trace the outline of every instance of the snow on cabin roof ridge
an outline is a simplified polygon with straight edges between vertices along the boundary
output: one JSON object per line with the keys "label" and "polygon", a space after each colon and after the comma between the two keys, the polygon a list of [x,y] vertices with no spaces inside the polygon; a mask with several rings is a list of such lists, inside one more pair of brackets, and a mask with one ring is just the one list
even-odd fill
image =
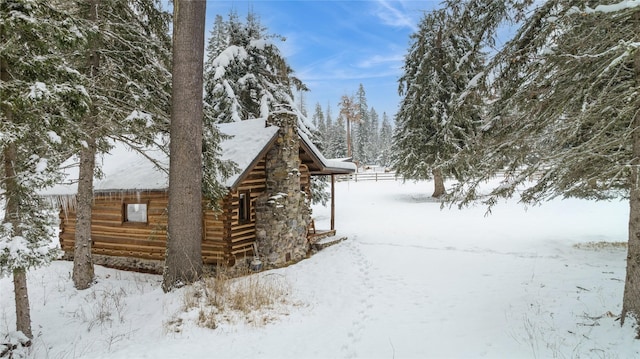
{"label": "snow on cabin roof ridge", "polygon": [[222,154],[220,160],[230,160],[236,163],[240,171],[225,180],[224,185],[229,188],[233,188],[251,166],[267,146],[277,134],[278,130],[278,126],[266,126],[266,119],[252,119],[239,122],[226,123],[217,125],[221,132],[232,137],[223,141],[220,145]]}
{"label": "snow on cabin roof ridge", "polygon": [[[114,147],[108,152],[97,156],[97,162],[103,174],[102,178],[94,178],[94,192],[141,191],[168,190],[168,177],[169,157],[157,146],[144,149],[145,155],[139,153],[124,142],[113,141]],[[217,125],[221,133],[233,137],[223,140],[220,145],[222,152],[221,160],[230,160],[236,163],[240,171],[222,182],[226,186],[231,188],[252,163],[255,158],[261,153],[263,149],[277,134],[278,128],[274,126],[266,126],[265,119],[254,119],[238,122],[221,124]],[[62,164],[64,177],[61,182],[40,192],[43,196],[59,196],[76,195],[77,189],[79,160],[76,156],[72,156]]]}
{"label": "snow on cabin roof ridge", "polygon": [[[114,146],[109,152],[98,156],[97,162],[101,168],[103,177],[94,179],[94,192],[129,192],[167,190],[169,186],[168,177],[169,157],[158,145],[144,149],[144,156],[124,142],[113,142]],[[235,162],[240,171],[221,182],[228,188],[234,188],[277,135],[279,127],[271,125],[267,126],[265,118],[259,118],[237,122],[217,124],[221,133],[231,137],[222,141],[220,145],[222,155],[220,160],[229,160]],[[43,196],[69,196],[77,194],[77,186],[79,161],[77,156],[71,156],[61,167],[65,178],[59,183],[40,192]],[[352,163],[326,159],[305,133],[299,129],[300,138],[319,160],[325,168],[346,171],[355,171],[355,165]]]}

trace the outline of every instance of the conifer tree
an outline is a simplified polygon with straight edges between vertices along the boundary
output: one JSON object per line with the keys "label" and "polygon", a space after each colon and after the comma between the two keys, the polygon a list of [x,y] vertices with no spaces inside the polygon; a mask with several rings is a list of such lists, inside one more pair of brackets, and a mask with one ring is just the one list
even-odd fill
{"label": "conifer tree", "polygon": [[77,30],[78,23],[62,10],[47,1],[35,0],[13,0],[0,2],[0,96],[0,156],[4,165],[0,168],[0,185],[3,198],[4,214],[0,231],[0,275],[13,275],[17,330],[31,339],[32,335],[26,271],[32,268],[45,265],[55,257],[56,251],[50,248],[50,241],[55,237],[53,213],[38,194],[40,190],[53,184],[58,178],[58,166],[70,154],[66,149],[74,145],[66,140],[77,135],[72,120],[83,116],[89,105],[83,78],[68,62],[65,55],[74,48],[82,45],[85,39]]}
{"label": "conifer tree", "polygon": [[413,42],[405,58],[404,73],[399,81],[399,94],[403,96],[396,119],[397,124],[394,140],[392,159],[394,169],[406,179],[422,180],[434,178],[435,187],[433,197],[437,198],[445,194],[444,179],[458,172],[452,161],[461,150],[474,138],[478,124],[481,104],[477,96],[469,96],[461,97],[468,85],[482,69],[482,54],[473,50],[474,43],[463,32],[458,33],[453,19],[446,10],[438,10],[424,15],[420,23],[418,32],[411,36]]}
{"label": "conifer tree", "polygon": [[360,84],[355,96],[355,105],[357,109],[358,119],[358,124],[354,136],[354,146],[353,151],[354,161],[365,165],[371,162],[368,149],[371,141],[371,125],[365,90],[363,85]]}
{"label": "conifer tree", "polygon": [[[640,97],[636,95],[640,80],[640,27],[640,5],[636,2],[595,2],[550,0],[534,4],[530,10],[531,1],[509,1],[490,8],[495,2],[478,0],[452,1],[446,2],[466,32],[472,34],[479,41],[492,41],[500,24],[512,17],[523,20],[515,36],[500,50],[491,63],[486,77],[493,100],[488,110],[481,137],[459,160],[469,163],[472,170],[456,189],[451,198],[462,205],[478,198],[478,185],[499,171],[506,171],[506,179],[483,198],[483,202],[491,206],[501,197],[511,197],[517,190],[523,203],[535,203],[559,196],[598,199],[621,197],[629,199],[630,209],[627,266],[621,321],[631,318],[637,326],[640,315],[640,217],[640,186],[638,182],[640,161]],[[532,185],[526,182],[529,178],[535,179]]]}
{"label": "conifer tree", "polygon": [[365,150],[367,159],[369,159],[370,163],[380,164],[379,161],[380,152],[379,123],[379,117],[375,109],[376,108],[371,107],[369,111],[369,139],[366,144]]}
{"label": "conifer tree", "polygon": [[[218,122],[214,111],[206,100],[203,99],[203,143],[202,147],[203,165],[203,181],[202,185],[203,195],[207,200],[207,205],[213,209],[219,209],[220,200],[227,192],[227,188],[221,183],[221,179],[227,178],[237,171],[235,164],[230,161],[223,161],[220,159],[221,153],[220,143],[225,138],[216,125]],[[231,30],[230,25],[221,15],[216,15],[206,48],[206,52],[210,55],[206,60],[203,68],[211,68],[215,57],[211,57],[212,54],[218,54],[227,47],[230,41],[230,34]],[[209,84],[205,82],[205,90]],[[237,16],[232,18],[237,21]]]}
{"label": "conifer tree", "polygon": [[236,12],[231,12],[225,27],[229,34],[227,44],[216,44],[210,39],[207,48],[208,61],[205,67],[205,97],[206,109],[218,124],[255,118],[267,118],[269,113],[283,104],[298,111],[301,127],[308,128],[305,117],[296,105],[293,94],[295,90],[304,91],[307,87],[293,75],[293,71],[280,52],[273,40],[285,40],[281,37],[268,34],[255,14],[249,13],[246,24],[239,21]]}
{"label": "conifer tree", "polygon": [[339,116],[342,120],[342,124],[346,124],[346,155],[349,157],[355,157],[353,134],[353,130],[354,124],[358,124],[361,121],[359,107],[353,96],[343,95],[340,102],[340,112]]}
{"label": "conifer tree", "polygon": [[89,288],[93,280],[93,264],[91,256],[91,207],[93,200],[93,180],[96,154],[109,150],[109,139],[124,142],[135,150],[155,141],[158,132],[167,132],[171,75],[168,69],[170,58],[170,42],[168,34],[169,15],[161,9],[157,0],[92,0],[75,2],[69,7],[71,16],[85,21],[79,29],[87,39],[86,46],[75,53],[74,64],[88,80],[87,92],[91,100],[89,111],[77,124],[81,131],[80,165],[76,211],[77,218],[74,257],[73,281],[77,289]]}
{"label": "conifer tree", "polygon": [[[208,54],[217,54],[221,53],[223,49],[227,47],[229,43],[229,27],[222,16],[218,14],[215,15],[213,26],[211,32],[210,30],[209,41],[208,39],[206,50]],[[207,61],[205,66],[211,66],[212,62],[215,58],[208,57]]]}
{"label": "conifer tree", "polygon": [[325,113],[325,125],[328,131],[333,125],[333,119],[331,113],[331,106],[329,102],[328,101]]}
{"label": "conifer tree", "polygon": [[325,141],[325,150],[324,154],[329,158],[335,158],[341,156],[336,156],[335,141],[334,136],[335,138],[336,133],[331,113],[331,107],[329,102],[326,107],[325,116],[325,124],[326,128]]}
{"label": "conifer tree", "polygon": [[318,102],[315,107],[315,111],[312,120],[313,124],[316,128],[316,135],[314,136],[315,142],[314,142],[323,153],[326,147],[326,143],[328,138],[327,133],[327,127],[325,121],[324,114],[321,106]]}
{"label": "conifer tree", "polygon": [[296,91],[297,93],[297,97],[296,95],[297,101],[297,108],[300,113],[305,117],[308,117],[308,113],[306,103],[306,93],[305,95],[306,90],[302,91]]}
{"label": "conifer tree", "polygon": [[[332,125],[330,146],[333,151],[330,157],[339,158],[344,158],[349,157],[349,151],[347,146],[348,142],[348,139],[345,121],[344,117],[340,115],[336,119],[335,123]],[[328,112],[327,118],[330,119],[330,113]]]}
{"label": "conifer tree", "polygon": [[383,118],[380,131],[379,140],[379,159],[378,164],[382,166],[386,167],[390,166],[390,155],[392,143],[392,139],[393,131],[388,115],[384,111],[382,117]]}

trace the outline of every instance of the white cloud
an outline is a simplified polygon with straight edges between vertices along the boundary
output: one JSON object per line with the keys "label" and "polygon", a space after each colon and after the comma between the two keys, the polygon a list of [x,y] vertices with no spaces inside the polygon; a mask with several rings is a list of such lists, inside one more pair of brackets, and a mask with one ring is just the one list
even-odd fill
{"label": "white cloud", "polygon": [[376,10],[376,16],[380,18],[385,25],[396,27],[405,27],[414,31],[418,31],[416,13],[413,13],[405,8],[403,1],[376,0],[378,6]]}
{"label": "white cloud", "polygon": [[[399,54],[391,55],[387,56],[377,55],[362,61],[358,65],[359,67],[364,68],[369,68],[374,67],[380,65],[388,64],[392,64],[402,63],[404,59],[403,55]],[[400,66],[402,65],[397,65]]]}

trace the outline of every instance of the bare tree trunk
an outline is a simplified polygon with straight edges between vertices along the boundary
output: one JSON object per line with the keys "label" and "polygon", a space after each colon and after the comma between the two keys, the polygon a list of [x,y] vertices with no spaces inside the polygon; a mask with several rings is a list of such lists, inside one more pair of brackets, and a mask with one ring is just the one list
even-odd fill
{"label": "bare tree trunk", "polygon": [[72,277],[75,288],[80,290],[89,288],[93,282],[94,278],[94,269],[91,250],[92,248],[91,225],[93,197],[93,175],[95,164],[96,145],[94,139],[91,138],[87,140],[87,147],[82,149],[80,156],[80,163],[78,188],[76,210],[76,225],[73,274]]}
{"label": "bare tree trunk", "polygon": [[172,105],[170,155],[168,224],[167,248],[162,288],[166,292],[181,284],[191,283],[199,279],[202,273],[201,243],[202,239],[202,158],[203,80],[204,33],[206,1],[176,0],[174,4],[172,87]]}
{"label": "bare tree trunk", "polygon": [[24,335],[31,339],[33,338],[30,315],[30,308],[27,284],[26,269],[21,268],[19,269],[14,269],[13,274],[13,279],[15,296],[16,314],[16,327],[17,331],[21,331]]}
{"label": "bare tree trunk", "polygon": [[[92,109],[87,117],[82,120],[86,135],[86,147],[82,149],[80,155],[79,176],[76,211],[76,227],[74,251],[74,264],[72,277],[75,288],[80,290],[89,288],[94,280],[94,268],[91,251],[92,247],[91,227],[93,196],[93,173],[95,169],[96,141],[94,133],[96,124],[93,116],[96,111]],[[87,55],[86,66],[87,75],[91,78],[96,76],[100,66],[100,59],[96,49],[98,45],[94,38],[89,45],[89,51]],[[87,16],[88,21],[97,21],[101,0],[90,0]]]}
{"label": "bare tree trunk", "polygon": [[640,182],[638,176],[640,176],[638,168],[640,155],[640,136],[637,125],[634,130],[635,132],[633,136],[634,140],[633,150],[634,156],[631,174],[630,207],[628,234],[628,247],[626,276],[623,300],[623,305],[621,317],[621,323],[623,324],[628,315],[637,321],[640,314]]}
{"label": "bare tree trunk", "polygon": [[[636,321],[635,325],[640,324],[640,177],[640,114],[636,113],[633,123],[632,146],[632,160],[630,186],[630,208],[628,232],[628,246],[626,276],[621,317],[621,324],[624,324],[625,318],[631,317]],[[634,64],[636,83],[640,85],[640,53],[636,52]],[[640,22],[640,13],[636,12],[635,20]],[[640,328],[638,334],[640,338]]]}
{"label": "bare tree trunk", "polygon": [[[16,196],[19,191],[14,165],[17,160],[17,150],[15,144],[11,143],[6,146],[3,151],[4,163],[5,200],[6,198],[4,223],[10,223],[13,228],[15,236],[20,236],[22,231],[19,226],[18,218],[19,206]],[[20,331],[30,338],[33,338],[31,325],[29,299],[28,294],[26,272],[24,268],[15,268],[13,271],[13,278],[15,299],[16,315],[16,330]],[[10,110],[6,115],[8,121],[13,120]]]}
{"label": "bare tree trunk", "polygon": [[444,179],[442,173],[440,169],[434,169],[432,172],[434,179],[434,191],[432,195],[432,197],[437,198],[439,198],[445,194],[446,194],[446,190],[444,184]]}

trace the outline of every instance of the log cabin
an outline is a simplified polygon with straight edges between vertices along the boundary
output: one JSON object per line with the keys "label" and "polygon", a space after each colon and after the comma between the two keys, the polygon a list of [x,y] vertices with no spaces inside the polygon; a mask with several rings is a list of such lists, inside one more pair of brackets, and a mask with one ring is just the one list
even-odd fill
{"label": "log cabin", "polygon": [[[119,268],[158,273],[162,271],[166,247],[168,191],[168,156],[159,148],[146,148],[143,154],[130,148],[123,143],[116,143],[109,152],[98,156],[97,163],[101,168],[102,175],[94,179],[94,203],[92,209],[92,225],[91,232],[94,263]],[[229,192],[220,200],[220,210],[216,211],[203,204],[203,223],[202,258],[205,265],[214,266],[221,265],[232,266],[241,260],[247,261],[257,255],[256,231],[257,201],[267,191],[267,155],[278,141],[280,127],[268,125],[264,118],[218,125],[221,132],[229,137],[221,142],[222,159],[235,162],[240,171],[223,181]],[[316,229],[311,220],[306,240],[311,244],[322,236],[335,235],[334,184],[336,175],[353,173],[356,169],[353,163],[337,160],[327,160],[303,132],[297,130],[298,172],[300,191],[311,197],[311,176],[331,176],[331,220],[329,230]],[[67,259],[73,258],[76,219],[74,205],[78,176],[77,159],[72,158],[65,163],[66,180],[42,193],[60,205],[60,246]]]}

